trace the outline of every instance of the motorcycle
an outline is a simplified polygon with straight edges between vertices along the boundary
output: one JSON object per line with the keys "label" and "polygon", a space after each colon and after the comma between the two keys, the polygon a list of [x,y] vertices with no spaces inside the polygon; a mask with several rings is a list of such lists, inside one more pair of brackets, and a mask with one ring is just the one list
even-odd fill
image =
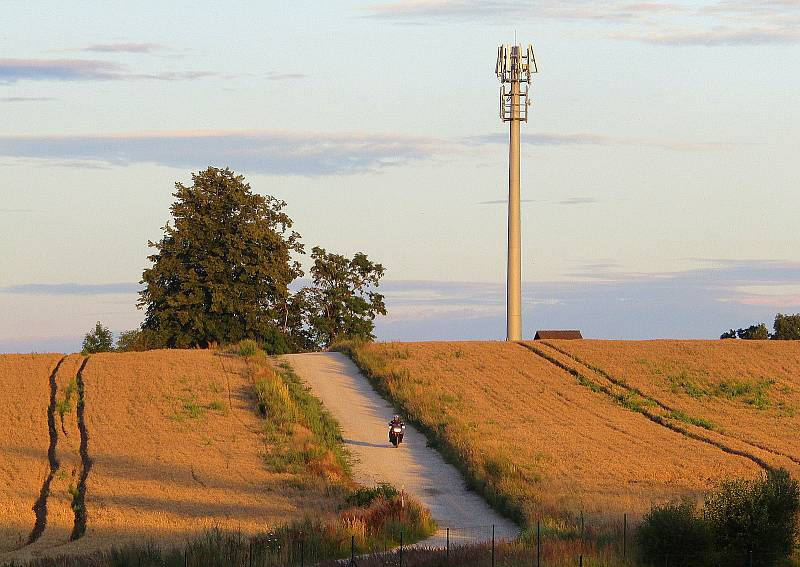
{"label": "motorcycle", "polygon": [[389,431],[389,441],[397,448],[401,442],[402,442],[405,430],[405,424],[390,424]]}

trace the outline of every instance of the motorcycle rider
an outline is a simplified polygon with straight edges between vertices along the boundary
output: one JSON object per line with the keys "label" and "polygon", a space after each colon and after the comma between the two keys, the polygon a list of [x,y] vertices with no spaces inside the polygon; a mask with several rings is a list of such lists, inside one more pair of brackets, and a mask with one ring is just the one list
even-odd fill
{"label": "motorcycle rider", "polygon": [[[405,428],[405,424],[399,415],[395,414],[392,418],[392,420],[388,423],[389,427],[389,441],[395,445],[395,447],[403,440]],[[401,429],[400,433],[394,434],[394,428],[399,428]],[[398,439],[392,439],[396,435]]]}

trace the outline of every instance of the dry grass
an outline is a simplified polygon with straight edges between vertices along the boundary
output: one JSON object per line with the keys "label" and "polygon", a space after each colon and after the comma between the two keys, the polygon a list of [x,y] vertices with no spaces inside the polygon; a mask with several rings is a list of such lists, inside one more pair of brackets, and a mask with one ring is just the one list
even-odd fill
{"label": "dry grass", "polygon": [[638,390],[672,410],[679,419],[699,420],[732,445],[743,447],[758,455],[771,465],[784,467],[800,475],[800,347],[800,343],[791,341],[676,341],[670,340],[648,341],[585,341],[545,341],[550,345],[567,353],[613,379]]}
{"label": "dry grass", "polygon": [[34,526],[35,518],[32,507],[49,472],[48,456],[49,438],[47,415],[49,403],[49,376],[61,356],[48,354],[44,355],[0,355],[0,390],[2,397],[0,408],[0,432],[3,438],[0,447],[0,553],[14,549],[24,544]]}
{"label": "dry grass", "polygon": [[544,516],[549,530],[567,532],[575,527],[568,514],[584,510],[590,522],[617,521],[625,511],[634,517],[650,508],[651,503],[687,496],[698,496],[724,478],[734,476],[753,477],[761,469],[751,461],[659,425],[604,393],[519,345],[505,343],[477,342],[469,343],[396,343],[360,345],[353,352],[358,362],[386,392],[403,406],[410,417],[432,432],[454,458],[465,464],[476,485],[500,506],[519,514],[528,522]]}

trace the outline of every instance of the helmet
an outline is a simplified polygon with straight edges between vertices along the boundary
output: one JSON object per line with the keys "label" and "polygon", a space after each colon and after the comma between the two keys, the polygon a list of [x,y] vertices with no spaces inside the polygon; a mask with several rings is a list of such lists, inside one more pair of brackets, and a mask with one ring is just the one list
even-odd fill
{"label": "helmet", "polygon": [[400,420],[400,416],[396,414],[393,417],[393,421],[398,421]]}

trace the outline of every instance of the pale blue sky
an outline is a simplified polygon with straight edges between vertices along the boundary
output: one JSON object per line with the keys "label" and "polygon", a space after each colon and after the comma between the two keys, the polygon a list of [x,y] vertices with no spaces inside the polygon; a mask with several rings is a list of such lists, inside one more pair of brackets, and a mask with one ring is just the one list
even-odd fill
{"label": "pale blue sky", "polygon": [[503,338],[505,253],[506,127],[498,119],[498,85],[493,73],[496,46],[517,37],[534,45],[541,73],[534,78],[531,121],[523,127],[523,267],[526,335],[541,327],[579,327],[595,337],[712,337],[728,327],[770,320],[776,311],[800,312],[799,187],[800,113],[800,4],[799,0],[678,2],[420,0],[401,2],[155,2],[40,2],[0,0],[0,227],[0,350],[72,350],[97,318],[116,330],[137,326],[142,314],[133,307],[149,239],[157,239],[168,214],[173,183],[208,165],[228,166],[245,175],[255,190],[284,199],[304,242],[349,254],[361,250],[386,265],[390,316],[378,325],[379,338]]}

